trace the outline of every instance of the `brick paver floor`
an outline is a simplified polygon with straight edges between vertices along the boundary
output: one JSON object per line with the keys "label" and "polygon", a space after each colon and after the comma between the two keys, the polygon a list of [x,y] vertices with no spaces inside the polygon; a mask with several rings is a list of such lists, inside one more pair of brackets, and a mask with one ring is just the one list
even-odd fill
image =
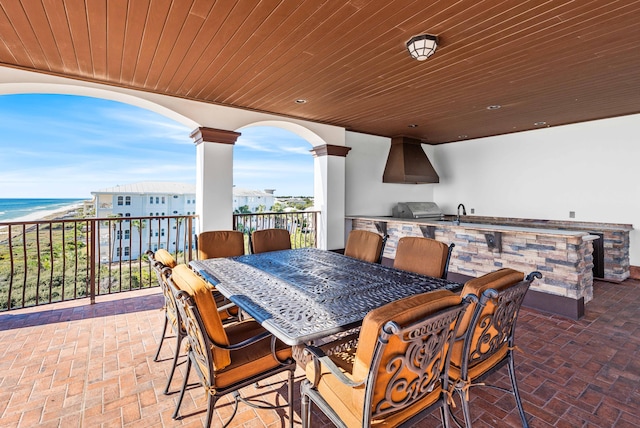
{"label": "brick paver floor", "polygon": [[[162,301],[159,288],[98,298],[96,305],[87,305],[85,301],[68,302],[0,314],[0,427],[65,427],[132,426],[138,427],[185,426],[201,427],[205,417],[206,399],[202,387],[193,387],[187,392],[181,412],[183,419],[176,421],[171,419],[185,365],[177,372],[169,395],[162,394],[170,367],[174,343],[172,339],[163,349],[160,362],[153,362],[163,320]],[[579,322],[523,308],[517,328],[517,343],[523,352],[517,354],[516,364],[524,406],[533,427],[636,427],[640,425],[640,281],[628,280],[621,284],[597,282],[594,287],[594,300],[586,305],[586,316]],[[472,410],[475,427],[508,427],[521,425],[511,396],[496,390],[479,387],[472,390]],[[287,410],[256,410],[242,403],[231,427],[287,427],[289,415]],[[274,379],[243,391],[243,395],[271,402],[284,403],[285,387],[282,381]],[[228,400],[218,406],[213,426],[219,426],[232,409]],[[304,373],[299,369],[296,376],[296,396],[294,421],[300,425],[298,384]],[[508,377],[504,368],[490,379],[494,384],[508,385]],[[437,411],[416,426],[440,426]],[[312,421],[314,427],[330,426],[326,418],[315,412]]]}

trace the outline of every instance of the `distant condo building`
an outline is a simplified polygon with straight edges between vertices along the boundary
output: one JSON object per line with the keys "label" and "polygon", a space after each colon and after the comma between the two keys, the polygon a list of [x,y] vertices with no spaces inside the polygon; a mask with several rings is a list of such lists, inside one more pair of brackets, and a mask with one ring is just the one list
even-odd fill
{"label": "distant condo building", "polygon": [[[100,239],[100,262],[138,259],[147,249],[155,251],[161,247],[171,252],[183,247],[185,236],[177,228],[185,224],[179,219],[166,217],[196,215],[196,200],[195,185],[176,182],[140,182],[102,189],[91,193],[94,197],[94,207],[97,218],[123,218],[123,222],[114,223],[113,229],[101,228]],[[233,208],[234,212],[246,206],[249,212],[270,211],[276,202],[273,188],[261,191],[233,187]],[[139,221],[129,224],[128,217],[154,217],[154,219]],[[195,233],[195,226],[191,233]]]}
{"label": "distant condo building", "polygon": [[[184,248],[185,234],[178,231],[178,227],[185,224],[178,219],[165,217],[192,215],[196,213],[195,185],[175,182],[140,182],[102,189],[91,193],[94,197],[96,217],[101,218],[119,217],[124,219],[124,223],[114,224],[114,229],[101,229],[100,238],[101,247],[100,261],[136,260],[148,249],[155,251],[161,247],[172,252],[177,248]],[[155,217],[159,220],[138,221],[130,226],[127,217]]]}
{"label": "distant condo building", "polygon": [[262,211],[271,211],[271,210],[275,203],[275,197],[274,195],[275,189],[265,189],[264,191],[244,189],[233,187],[233,208],[234,212],[244,206],[248,207],[248,211],[253,212],[258,212],[262,206]]}

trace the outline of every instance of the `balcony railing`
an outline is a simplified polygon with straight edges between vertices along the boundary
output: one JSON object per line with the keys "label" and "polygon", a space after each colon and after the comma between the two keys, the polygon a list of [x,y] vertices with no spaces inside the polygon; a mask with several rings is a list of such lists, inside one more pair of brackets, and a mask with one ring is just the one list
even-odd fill
{"label": "balcony railing", "polygon": [[[0,222],[0,311],[4,311],[88,297],[93,304],[96,296],[156,286],[157,282],[145,255],[146,250],[168,249],[180,263],[188,263],[195,255],[195,216],[153,216],[149,217],[120,217],[48,220],[24,222]],[[239,214],[233,216],[234,228],[247,234],[251,231],[275,227],[288,229],[292,235],[292,248],[315,247],[317,240],[317,212],[306,212]]]}
{"label": "balcony railing", "polygon": [[123,217],[74,219],[0,223],[0,311],[88,297],[94,302],[95,296],[155,286],[157,282],[144,255],[147,250],[168,249],[181,263],[192,260],[193,246],[193,216],[166,216],[162,217]]}
{"label": "balcony railing", "polygon": [[[244,232],[248,236],[252,231],[273,228],[287,229],[291,233],[292,248],[317,247],[317,221],[318,211],[298,211],[296,212],[260,213],[254,214],[233,214],[234,229]],[[248,248],[245,248],[245,252],[248,252]]]}

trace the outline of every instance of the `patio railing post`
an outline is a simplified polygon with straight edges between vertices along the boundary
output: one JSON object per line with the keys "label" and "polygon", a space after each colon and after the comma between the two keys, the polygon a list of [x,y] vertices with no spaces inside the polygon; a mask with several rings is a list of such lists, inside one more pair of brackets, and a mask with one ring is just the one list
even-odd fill
{"label": "patio railing post", "polygon": [[193,240],[193,232],[192,217],[187,217],[187,222],[186,229],[187,235],[188,257],[188,261],[193,260],[192,256]]}
{"label": "patio railing post", "polygon": [[89,264],[89,279],[90,283],[89,286],[89,290],[90,304],[95,304],[96,284],[96,254],[99,254],[99,250],[97,246],[98,241],[96,236],[98,232],[97,221],[94,219],[90,221],[90,227],[88,232],[90,236],[90,250],[88,256],[90,261]]}

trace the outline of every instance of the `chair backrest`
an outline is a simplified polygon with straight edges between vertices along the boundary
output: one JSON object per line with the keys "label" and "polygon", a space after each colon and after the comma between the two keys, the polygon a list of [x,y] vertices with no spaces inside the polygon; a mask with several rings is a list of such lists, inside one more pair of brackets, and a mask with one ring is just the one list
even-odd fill
{"label": "chair backrest", "polygon": [[244,254],[244,235],[241,231],[227,230],[221,230],[219,231],[208,231],[200,233],[197,238],[198,259],[201,260],[212,258],[229,257],[240,256]]}
{"label": "chair backrest", "polygon": [[494,356],[497,364],[513,345],[516,320],[522,303],[532,281],[541,277],[540,273],[534,271],[525,278],[523,273],[509,268],[504,268],[499,270],[468,281],[463,288],[461,295],[473,294],[479,298],[478,303],[472,303],[460,323],[457,334],[460,340],[456,341],[452,350],[451,361],[454,365],[461,368],[464,375],[469,369]]}
{"label": "chair backrest", "polygon": [[289,232],[285,229],[265,229],[254,231],[251,235],[252,249],[252,253],[256,254],[265,252],[282,250],[291,249],[291,241]]}
{"label": "chair backrest", "polygon": [[[164,299],[164,306],[166,311],[166,315],[173,331],[177,333],[179,329],[183,328],[182,322],[176,306],[175,298],[169,287],[167,280],[168,277],[171,273],[172,268],[176,266],[175,261],[171,255],[165,250],[159,250],[155,252],[147,252],[152,267],[156,275],[158,283],[162,291]],[[156,258],[158,255],[161,260],[174,265],[172,266],[166,265],[161,261]]]}
{"label": "chair backrest", "polygon": [[468,303],[459,296],[446,290],[440,290],[405,298],[371,311],[364,319],[359,337],[359,342],[354,361],[353,372],[354,379],[366,379],[366,388],[353,388],[351,397],[354,407],[364,409],[363,426],[369,426],[367,421],[383,417],[387,414],[409,407],[421,401],[430,394],[440,394],[447,387],[446,370],[448,362],[448,353],[455,335],[457,324]]}
{"label": "chair backrest", "polygon": [[204,280],[195,273],[187,265],[181,264],[173,269],[168,282],[176,296],[177,306],[184,323],[188,341],[197,361],[197,364],[202,376],[209,385],[213,385],[213,370],[220,370],[226,367],[231,363],[229,351],[210,345],[217,344],[228,347],[229,342],[211,290]]}
{"label": "chair backrest", "polygon": [[448,266],[452,248],[455,247],[453,243],[449,246],[442,242],[432,239],[424,237],[401,237],[398,242],[393,267],[399,269],[437,278],[446,278],[448,271]]}
{"label": "chair backrest", "polygon": [[344,254],[348,256],[372,263],[380,263],[386,239],[374,232],[363,230],[352,230],[349,234],[346,242]]}
{"label": "chair backrest", "polygon": [[170,268],[174,268],[177,264],[176,260],[174,258],[167,250],[163,249],[159,249],[150,254],[150,258],[158,262],[159,262],[165,266]]}

